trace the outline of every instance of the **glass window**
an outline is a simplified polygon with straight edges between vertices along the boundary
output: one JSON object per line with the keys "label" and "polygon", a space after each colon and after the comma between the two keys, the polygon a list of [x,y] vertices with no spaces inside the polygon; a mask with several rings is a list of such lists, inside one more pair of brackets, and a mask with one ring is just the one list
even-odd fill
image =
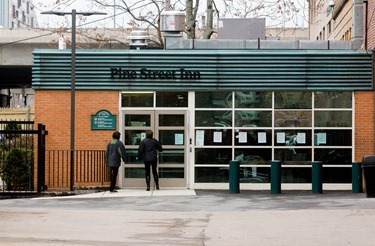
{"label": "glass window", "polygon": [[145,176],[145,172],[144,167],[140,168],[131,168],[125,167],[124,170],[124,177],[127,178],[142,178],[142,180]]}
{"label": "glass window", "polygon": [[310,165],[312,160],[311,153],[312,153],[311,148],[290,148],[286,149],[275,149],[274,159],[276,160],[280,160],[283,164],[288,165],[306,165],[304,164]]}
{"label": "glass window", "polygon": [[235,132],[235,145],[238,146],[244,145],[259,146],[270,146],[272,143],[272,132],[271,130],[251,129],[241,129]]}
{"label": "glass window", "polygon": [[238,127],[272,127],[272,112],[270,111],[258,111],[253,110],[249,111],[235,111],[235,126]]}
{"label": "glass window", "polygon": [[[238,108],[271,108],[272,106],[272,92],[261,92],[245,91],[243,92],[236,92],[235,95],[235,107]],[[228,98],[229,101],[232,101],[232,97],[231,94]]]}
{"label": "glass window", "polygon": [[138,149],[127,149],[126,152],[127,153],[126,158],[126,164],[138,164],[143,166],[144,165],[143,161],[139,161],[138,158]]}
{"label": "glass window", "polygon": [[314,153],[315,157],[313,158],[317,161],[322,161],[323,164],[352,164],[352,150],[351,148],[345,149],[334,148],[328,149],[323,149],[315,148]]}
{"label": "glass window", "polygon": [[145,126],[149,127],[151,123],[151,119],[150,115],[138,115],[126,114],[125,117],[125,126],[131,126],[135,127],[140,126]]}
{"label": "glass window", "polygon": [[142,133],[143,133],[145,137],[146,130],[126,130],[125,133],[125,137],[124,141],[125,145],[139,145],[141,141]]}
{"label": "glass window", "polygon": [[307,91],[303,92],[288,91],[286,92],[275,92],[275,108],[278,109],[311,109],[312,107],[312,93]]}
{"label": "glass window", "polygon": [[310,111],[276,111],[275,114],[275,127],[311,127],[312,125],[312,112]]}
{"label": "glass window", "polygon": [[184,168],[159,168],[158,172],[159,176],[159,178],[184,178]]}
{"label": "glass window", "polygon": [[[211,146],[215,145],[219,146],[228,145],[232,145],[232,130],[222,129],[204,129],[206,130],[199,130],[201,131],[203,132],[204,136],[204,145],[207,146]],[[196,131],[199,131],[197,128]]]}
{"label": "glass window", "polygon": [[352,112],[350,111],[315,111],[315,120],[314,118],[315,123],[315,127],[352,127]]}
{"label": "glass window", "polygon": [[159,126],[184,126],[185,124],[185,116],[182,114],[175,115],[173,114],[160,114],[159,117]]}
{"label": "glass window", "polygon": [[328,91],[322,91],[318,92],[314,92],[314,100],[315,108],[352,108],[352,92],[348,91],[349,92]]}
{"label": "glass window", "polygon": [[228,166],[231,159],[232,161],[232,150],[229,148],[196,148],[195,151],[195,163],[198,164],[228,164]]}
{"label": "glass window", "polygon": [[269,177],[270,169],[271,168],[265,167],[258,167],[254,166],[256,167],[241,167],[240,170],[240,183],[269,183],[270,181]]}
{"label": "glass window", "polygon": [[283,167],[281,171],[281,182],[284,183],[310,183],[312,182],[311,177],[311,167]]}
{"label": "glass window", "polygon": [[195,114],[195,126],[202,126],[221,127],[231,127],[232,125],[232,111],[221,111],[215,110],[217,111],[210,110],[212,111],[196,111]]}
{"label": "glass window", "polygon": [[122,97],[121,106],[124,107],[153,107],[153,98],[154,94],[152,93],[122,93]]}
{"label": "glass window", "polygon": [[196,92],[195,95],[195,107],[198,108],[231,108],[232,106],[232,92]]}
{"label": "glass window", "polygon": [[184,130],[159,130],[159,139],[163,146],[164,145],[184,145]]}
{"label": "glass window", "polygon": [[326,183],[352,183],[352,171],[351,166],[349,167],[324,167],[323,178],[323,182]]}
{"label": "glass window", "polygon": [[314,145],[317,146],[351,146],[352,144],[352,130],[315,130],[314,139]]}
{"label": "glass window", "polygon": [[164,92],[156,92],[156,106],[159,107],[187,107],[188,105],[188,92],[175,92],[168,91]]}
{"label": "glass window", "polygon": [[276,131],[275,132],[274,140],[275,142],[275,146],[310,146],[312,145],[312,141],[311,130],[278,130]]}
{"label": "glass window", "polygon": [[229,168],[227,167],[196,167],[195,170],[195,182],[198,183],[228,183],[229,181]]}
{"label": "glass window", "polygon": [[184,150],[168,149],[163,149],[163,151],[159,153],[159,163],[162,164],[184,164]]}
{"label": "glass window", "polygon": [[235,160],[239,161],[241,165],[257,165],[255,164],[261,165],[265,165],[270,164],[270,160],[272,159],[272,149],[262,148],[236,148],[235,151]]}

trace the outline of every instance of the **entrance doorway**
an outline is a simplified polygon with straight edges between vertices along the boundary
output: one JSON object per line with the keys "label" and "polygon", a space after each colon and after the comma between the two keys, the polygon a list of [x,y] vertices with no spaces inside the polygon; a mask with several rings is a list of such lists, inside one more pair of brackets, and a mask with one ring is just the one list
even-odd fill
{"label": "entrance doorway", "polygon": [[[137,159],[138,149],[139,144],[146,134],[146,130],[151,129],[154,133],[154,137],[160,141],[163,147],[163,151],[159,155],[158,169],[159,177],[159,183],[161,187],[187,187],[187,145],[187,111],[165,111],[143,110],[141,111],[124,111],[122,119],[124,119],[123,126],[123,133],[125,146],[127,150],[127,162],[124,164],[122,186],[125,187],[145,187],[145,174],[143,162]],[[154,184],[152,178],[151,187]]]}

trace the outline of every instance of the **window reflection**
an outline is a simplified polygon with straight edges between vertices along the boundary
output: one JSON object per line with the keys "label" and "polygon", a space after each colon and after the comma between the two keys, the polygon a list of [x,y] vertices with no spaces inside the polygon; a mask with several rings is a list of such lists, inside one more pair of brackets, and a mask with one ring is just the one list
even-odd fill
{"label": "window reflection", "polygon": [[184,178],[184,168],[159,168],[158,174],[159,172],[159,178]]}
{"label": "window reflection", "polygon": [[306,92],[288,91],[286,92],[275,92],[275,108],[278,109],[311,109],[312,107],[312,93],[307,91]]}
{"label": "window reflection", "polygon": [[138,149],[127,149],[126,162],[126,164],[138,164],[143,166],[144,164],[143,162],[138,160]]}
{"label": "window reflection", "polygon": [[195,182],[198,183],[228,183],[229,179],[229,168],[225,167],[196,167],[195,170]]}
{"label": "window reflection", "polygon": [[239,161],[242,166],[242,164],[247,165],[256,165],[254,164],[264,165],[269,164],[269,162],[272,158],[272,151],[271,149],[261,148],[236,148],[235,151],[235,160]]}
{"label": "window reflection", "polygon": [[310,111],[276,111],[275,114],[275,127],[311,127],[312,125],[312,112]]}
{"label": "window reflection", "polygon": [[312,153],[310,147],[309,149],[295,148],[291,149],[287,148],[289,149],[275,149],[275,153],[274,155],[275,160],[280,160],[283,164],[290,165],[296,164],[297,165],[310,165],[312,160],[311,153]]}
{"label": "window reflection", "polygon": [[151,119],[150,115],[136,115],[126,114],[125,117],[125,126],[132,126],[136,127],[143,126],[150,126]]}
{"label": "window reflection", "polygon": [[341,91],[319,91],[314,93],[314,98],[315,108],[351,108],[352,106],[352,92],[348,91],[345,92]]}
{"label": "window reflection", "polygon": [[125,167],[124,170],[124,177],[127,178],[144,178],[145,174],[144,167],[139,168],[131,167]]}
{"label": "window reflection", "polygon": [[331,148],[333,149],[320,149],[316,148],[314,152],[314,156],[315,160],[320,161],[324,164],[351,164],[352,162],[352,150],[351,148],[345,149]]}
{"label": "window reflection", "polygon": [[185,116],[182,114],[175,115],[173,114],[160,114],[159,117],[159,126],[184,126],[185,122]]}
{"label": "window reflection", "polygon": [[122,107],[153,107],[153,98],[154,94],[149,92],[150,93],[122,93],[122,97],[121,104]]}
{"label": "window reflection", "polygon": [[232,106],[232,92],[196,92],[195,95],[195,107],[198,108],[231,108]]}
{"label": "window reflection", "polygon": [[198,164],[229,164],[230,160],[232,160],[231,148],[219,148],[221,149],[215,148],[196,148],[195,151],[195,163]]}
{"label": "window reflection", "polygon": [[174,92],[169,91],[165,92],[156,92],[156,106],[159,107],[187,107],[188,105],[188,92]]}
{"label": "window reflection", "polygon": [[257,111],[253,110],[241,111],[237,110],[239,111],[235,111],[235,126],[238,127],[271,127],[272,125],[272,112],[270,111]]}
{"label": "window reflection", "polygon": [[168,149],[166,149],[159,153],[159,163],[162,164],[184,164],[184,150]]}
{"label": "window reflection", "polygon": [[203,126],[222,127],[230,127],[232,124],[232,112],[230,111],[196,111],[195,114],[195,125],[198,126]]}
{"label": "window reflection", "polygon": [[315,114],[315,127],[351,127],[352,125],[352,112],[350,111],[316,111]]}
{"label": "window reflection", "polygon": [[[235,95],[235,107],[238,108],[271,108],[272,106],[272,92],[259,92],[249,91],[246,91],[242,92],[236,92]],[[231,101],[232,101],[232,96],[231,96],[227,99]]]}

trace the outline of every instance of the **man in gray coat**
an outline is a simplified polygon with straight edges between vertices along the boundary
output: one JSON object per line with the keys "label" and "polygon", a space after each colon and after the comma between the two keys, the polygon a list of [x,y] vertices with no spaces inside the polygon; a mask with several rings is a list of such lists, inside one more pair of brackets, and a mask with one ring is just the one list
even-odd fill
{"label": "man in gray coat", "polygon": [[115,189],[116,181],[118,173],[119,168],[121,165],[121,158],[125,163],[126,157],[126,152],[124,144],[120,141],[120,138],[121,134],[117,131],[115,131],[112,136],[113,139],[109,142],[106,148],[105,155],[105,159],[106,163],[110,168],[110,192],[117,192]]}

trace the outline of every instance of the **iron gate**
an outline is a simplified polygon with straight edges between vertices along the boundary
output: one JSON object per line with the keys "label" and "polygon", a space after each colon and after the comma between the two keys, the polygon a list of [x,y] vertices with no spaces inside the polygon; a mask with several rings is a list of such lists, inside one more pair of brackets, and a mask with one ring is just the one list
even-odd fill
{"label": "iron gate", "polygon": [[[0,121],[0,196],[23,195],[39,193],[44,189],[45,183],[45,136],[47,133],[43,124],[39,123],[36,130],[35,128],[34,121]],[[38,139],[34,139],[36,135]]]}

